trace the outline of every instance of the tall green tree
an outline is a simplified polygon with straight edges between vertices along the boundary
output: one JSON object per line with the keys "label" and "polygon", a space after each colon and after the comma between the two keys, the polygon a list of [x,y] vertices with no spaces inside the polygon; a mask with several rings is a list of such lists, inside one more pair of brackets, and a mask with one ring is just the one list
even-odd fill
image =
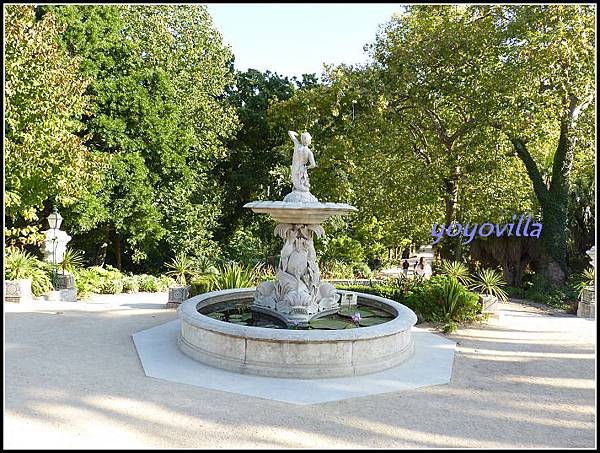
{"label": "tall green tree", "polygon": [[95,235],[96,247],[110,242],[109,255],[121,267],[124,251],[128,266],[145,263],[158,265],[174,253],[183,252],[194,254],[211,253],[216,250],[212,235],[221,208],[222,192],[212,170],[215,164],[227,154],[224,143],[237,129],[236,112],[223,101],[224,88],[231,84],[232,76],[230,69],[231,52],[224,44],[204,6],[162,6],[60,6],[51,8],[68,26],[61,38],[64,47],[82,59],[82,71],[93,79],[87,91],[94,97],[93,112],[85,123],[86,143],[93,151],[111,156],[112,166],[102,190],[91,200],[73,210],[78,216],[78,232]]}
{"label": "tall green tree", "polygon": [[[515,154],[524,164],[542,211],[544,252],[537,267],[550,287],[564,283],[568,270],[567,265],[568,214],[572,166],[579,148],[583,147],[582,154],[593,153],[592,140],[581,140],[581,117],[593,113],[590,108],[595,99],[595,7],[588,5],[562,5],[532,6],[506,7],[496,13],[497,34],[503,37],[502,54],[503,65],[499,74],[495,97],[496,103],[492,122],[501,130],[512,145]],[[544,179],[544,166],[549,170]]]}
{"label": "tall green tree", "polygon": [[90,99],[86,94],[89,79],[79,72],[80,58],[70,55],[56,44],[58,38],[65,30],[53,14],[48,14],[38,21],[33,6],[9,5],[5,8],[5,172],[6,226],[9,240],[22,240],[28,243],[36,243],[36,233],[40,228],[44,210],[55,204],[62,206],[74,205],[91,187],[97,186],[100,176],[101,163],[90,153],[77,133],[83,129],[81,118],[89,111]]}
{"label": "tall green tree", "polygon": [[267,111],[271,104],[291,98],[296,88],[292,80],[269,71],[263,72],[253,69],[241,72],[236,72],[234,81],[226,90],[226,101],[235,109],[240,122],[240,130],[227,142],[228,150],[227,157],[221,161],[216,168],[225,191],[225,200],[221,217],[219,237],[223,243],[228,243],[238,229],[248,228],[260,237],[271,236],[272,226],[242,207],[246,202],[263,197],[271,196],[271,190],[275,186],[271,172],[273,168],[284,163],[287,157],[275,148],[283,142],[288,133],[279,125],[275,127],[267,122]]}
{"label": "tall green tree", "polygon": [[[406,130],[406,138],[411,144],[409,149],[429,167],[429,177],[438,180],[441,185],[445,207],[444,225],[448,225],[459,219],[464,189],[464,180],[486,167],[495,156],[485,147],[475,145],[483,140],[486,115],[491,101],[485,88],[499,65],[497,42],[501,39],[495,33],[494,17],[490,13],[492,6],[471,7],[442,5],[408,6],[404,14],[395,16],[381,31],[370,49],[383,80],[384,105],[390,119]],[[443,249],[443,255],[454,255],[455,249]]]}

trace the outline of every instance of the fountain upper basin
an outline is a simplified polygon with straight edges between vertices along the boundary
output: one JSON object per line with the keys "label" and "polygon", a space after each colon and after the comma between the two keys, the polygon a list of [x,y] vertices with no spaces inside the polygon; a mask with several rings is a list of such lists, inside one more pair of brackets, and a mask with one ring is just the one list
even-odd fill
{"label": "fountain upper basin", "polygon": [[346,215],[358,209],[348,204],[343,203],[299,202],[273,201],[255,201],[244,204],[244,208],[251,208],[253,212],[270,214],[274,219],[280,223],[297,224],[321,224],[330,217],[334,215]]}

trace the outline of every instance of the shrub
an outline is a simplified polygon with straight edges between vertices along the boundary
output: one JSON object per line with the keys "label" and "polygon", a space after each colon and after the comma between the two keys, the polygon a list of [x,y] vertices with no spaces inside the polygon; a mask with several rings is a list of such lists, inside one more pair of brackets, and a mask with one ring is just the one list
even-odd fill
{"label": "shrub", "polygon": [[128,276],[130,277],[125,277],[122,282],[123,284],[123,292],[128,293],[138,293],[139,291],[139,284],[138,280],[134,277],[132,276]]}
{"label": "shrub", "polygon": [[78,299],[86,298],[93,293],[100,293],[104,281],[104,277],[92,268],[85,269],[76,269],[74,272],[75,285],[78,292]]}
{"label": "shrub", "polygon": [[188,257],[182,254],[178,254],[170,263],[165,264],[169,270],[166,275],[174,278],[177,283],[183,285],[187,285],[197,274],[194,261]]}
{"label": "shrub", "polygon": [[140,291],[147,292],[160,292],[160,287],[158,279],[154,276],[147,274],[141,274],[136,277],[138,281]]}
{"label": "shrub", "polygon": [[100,293],[104,294],[117,294],[123,292],[124,285],[122,280],[118,279],[114,279],[110,280],[105,280],[102,285]]}
{"label": "shrub", "polygon": [[160,292],[164,292],[168,290],[168,288],[176,283],[174,279],[166,275],[162,275],[157,278],[158,291]]}
{"label": "shrub", "polygon": [[354,276],[354,277],[363,278],[371,278],[371,277],[373,273],[371,269],[368,265],[367,263],[362,262],[360,263],[355,263],[352,268]]}
{"label": "shrub", "polygon": [[4,276],[5,280],[31,279],[31,286],[32,294],[36,296],[40,296],[47,293],[53,289],[52,282],[50,276],[51,268],[49,264],[37,259],[29,253],[15,247],[8,247],[6,250],[5,259]]}
{"label": "shrub", "polygon": [[104,266],[106,267],[94,266],[85,269],[74,267],[73,272],[79,299],[87,298],[91,293],[110,294],[115,294],[123,291],[123,281],[126,277],[121,271],[109,265]]}
{"label": "shrub", "polygon": [[190,284],[191,286],[189,294],[191,297],[207,292],[211,291],[212,280],[210,276],[206,275],[204,276],[199,276],[192,280]]}
{"label": "shrub", "polygon": [[344,235],[333,238],[328,242],[327,249],[323,255],[322,262],[339,261],[351,265],[365,261],[365,254],[361,242]]}
{"label": "shrub", "polygon": [[452,277],[444,276],[434,276],[430,279],[417,281],[413,279],[396,279],[385,285],[362,286],[358,285],[335,285],[340,289],[376,295],[396,301],[405,305],[415,311],[421,320],[436,322],[466,322],[476,320],[480,309],[478,295],[471,292],[456,280],[451,281]]}
{"label": "shrub", "polygon": [[342,261],[336,260],[332,260],[323,262],[320,266],[321,277],[325,279],[352,279],[354,276],[354,271],[353,266]]}
{"label": "shrub", "polygon": [[507,290],[511,297],[529,300],[556,308],[574,313],[576,311],[579,292],[576,282],[579,278],[576,274],[569,277],[568,283],[562,287],[550,290],[544,287],[544,282],[542,277],[536,274],[529,274],[527,280],[524,280],[520,288],[506,287]]}
{"label": "shrub", "polygon": [[33,295],[37,296],[41,296],[49,292],[54,289],[50,274],[46,266],[42,262],[38,262],[34,267],[31,277],[32,281],[31,287]]}
{"label": "shrub", "polygon": [[215,266],[213,261],[202,255],[192,258],[193,262],[193,266],[195,270],[197,275],[208,275],[217,273],[217,268]]}
{"label": "shrub", "polygon": [[464,263],[455,261],[442,260],[437,271],[439,273],[443,275],[447,275],[456,278],[462,285],[469,286],[473,281],[469,269]]}
{"label": "shrub", "polygon": [[242,265],[235,262],[223,265],[218,269],[218,273],[211,276],[211,289],[216,290],[235,288],[242,288],[254,286],[257,282],[262,265],[251,267],[247,265]]}
{"label": "shrub", "polygon": [[503,288],[506,284],[503,279],[502,273],[495,269],[481,269],[481,271],[476,274],[476,281],[472,286],[472,288],[490,296],[494,296],[505,303],[508,299],[508,293]]}
{"label": "shrub", "polygon": [[580,298],[585,287],[594,286],[595,282],[595,274],[593,268],[588,268],[583,271],[583,273],[579,275],[579,281],[574,287],[577,291]]}
{"label": "shrub", "polygon": [[237,262],[241,262],[245,265],[252,265],[262,259],[266,255],[264,245],[260,238],[256,237],[252,232],[244,229],[238,229],[232,235],[226,248],[226,254],[228,258]]}

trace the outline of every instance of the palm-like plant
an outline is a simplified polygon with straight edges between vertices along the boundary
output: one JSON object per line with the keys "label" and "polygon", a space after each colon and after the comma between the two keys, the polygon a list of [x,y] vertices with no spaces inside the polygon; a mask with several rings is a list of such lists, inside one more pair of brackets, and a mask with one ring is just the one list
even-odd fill
{"label": "palm-like plant", "polygon": [[580,282],[575,286],[578,292],[580,298],[582,294],[585,287],[594,286],[595,280],[595,274],[594,269],[590,268],[586,268],[580,276]]}
{"label": "palm-like plant", "polygon": [[10,280],[31,279],[31,289],[33,294],[38,296],[46,293],[52,289],[52,283],[48,274],[47,266],[42,262],[38,260],[32,255],[26,251],[21,250],[15,247],[10,247],[6,249],[4,275],[6,280]]}
{"label": "palm-like plant", "polygon": [[451,321],[455,316],[460,304],[461,296],[464,290],[464,288],[456,277],[451,276],[445,283],[442,289],[442,301],[444,313],[447,321]]}
{"label": "palm-like plant", "polygon": [[254,286],[257,280],[257,277],[262,267],[260,264],[253,267],[249,266],[244,266],[234,262],[219,266],[218,273],[211,276],[211,288],[215,290],[220,290],[234,288],[242,288]]}
{"label": "palm-like plant", "polygon": [[67,248],[64,253],[62,262],[59,265],[62,271],[63,276],[65,272],[74,271],[75,269],[83,267],[84,257],[83,252],[69,248]]}
{"label": "palm-like plant", "polygon": [[185,255],[179,253],[171,262],[166,264],[166,267],[170,269],[170,270],[166,272],[166,275],[174,277],[177,283],[182,285],[186,285],[190,281],[196,276],[199,275],[195,269],[195,265],[194,261]]}
{"label": "palm-like plant", "polygon": [[442,260],[440,267],[440,272],[445,275],[456,278],[459,282],[466,286],[468,286],[473,283],[473,279],[468,268],[464,263],[455,261]]}
{"label": "palm-like plant", "polygon": [[503,288],[506,284],[503,279],[501,272],[495,269],[485,269],[485,268],[476,274],[476,281],[471,288],[477,290],[484,294],[497,297],[500,301],[506,302],[508,299],[508,293]]}
{"label": "palm-like plant", "polygon": [[6,280],[15,280],[31,278],[31,275],[35,267],[34,259],[32,255],[15,247],[8,247],[6,250],[4,275]]}
{"label": "palm-like plant", "polygon": [[217,273],[217,269],[211,260],[205,256],[201,255],[194,258],[193,259],[194,266],[197,273],[197,275],[209,275]]}

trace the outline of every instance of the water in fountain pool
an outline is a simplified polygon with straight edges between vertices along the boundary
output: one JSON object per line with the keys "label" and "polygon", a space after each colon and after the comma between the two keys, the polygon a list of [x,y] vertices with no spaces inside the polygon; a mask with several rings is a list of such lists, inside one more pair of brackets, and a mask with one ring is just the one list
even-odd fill
{"label": "water in fountain pool", "polygon": [[[386,311],[358,303],[359,304],[350,306],[346,305],[342,306],[338,312],[310,321],[306,327],[298,326],[290,327],[288,329],[301,330],[335,330],[366,327],[377,325],[391,320],[395,317]],[[199,313],[218,320],[240,325],[279,329],[284,329],[288,328],[281,320],[272,316],[251,310],[252,299],[245,299],[234,302],[227,302],[212,304],[199,310]]]}

